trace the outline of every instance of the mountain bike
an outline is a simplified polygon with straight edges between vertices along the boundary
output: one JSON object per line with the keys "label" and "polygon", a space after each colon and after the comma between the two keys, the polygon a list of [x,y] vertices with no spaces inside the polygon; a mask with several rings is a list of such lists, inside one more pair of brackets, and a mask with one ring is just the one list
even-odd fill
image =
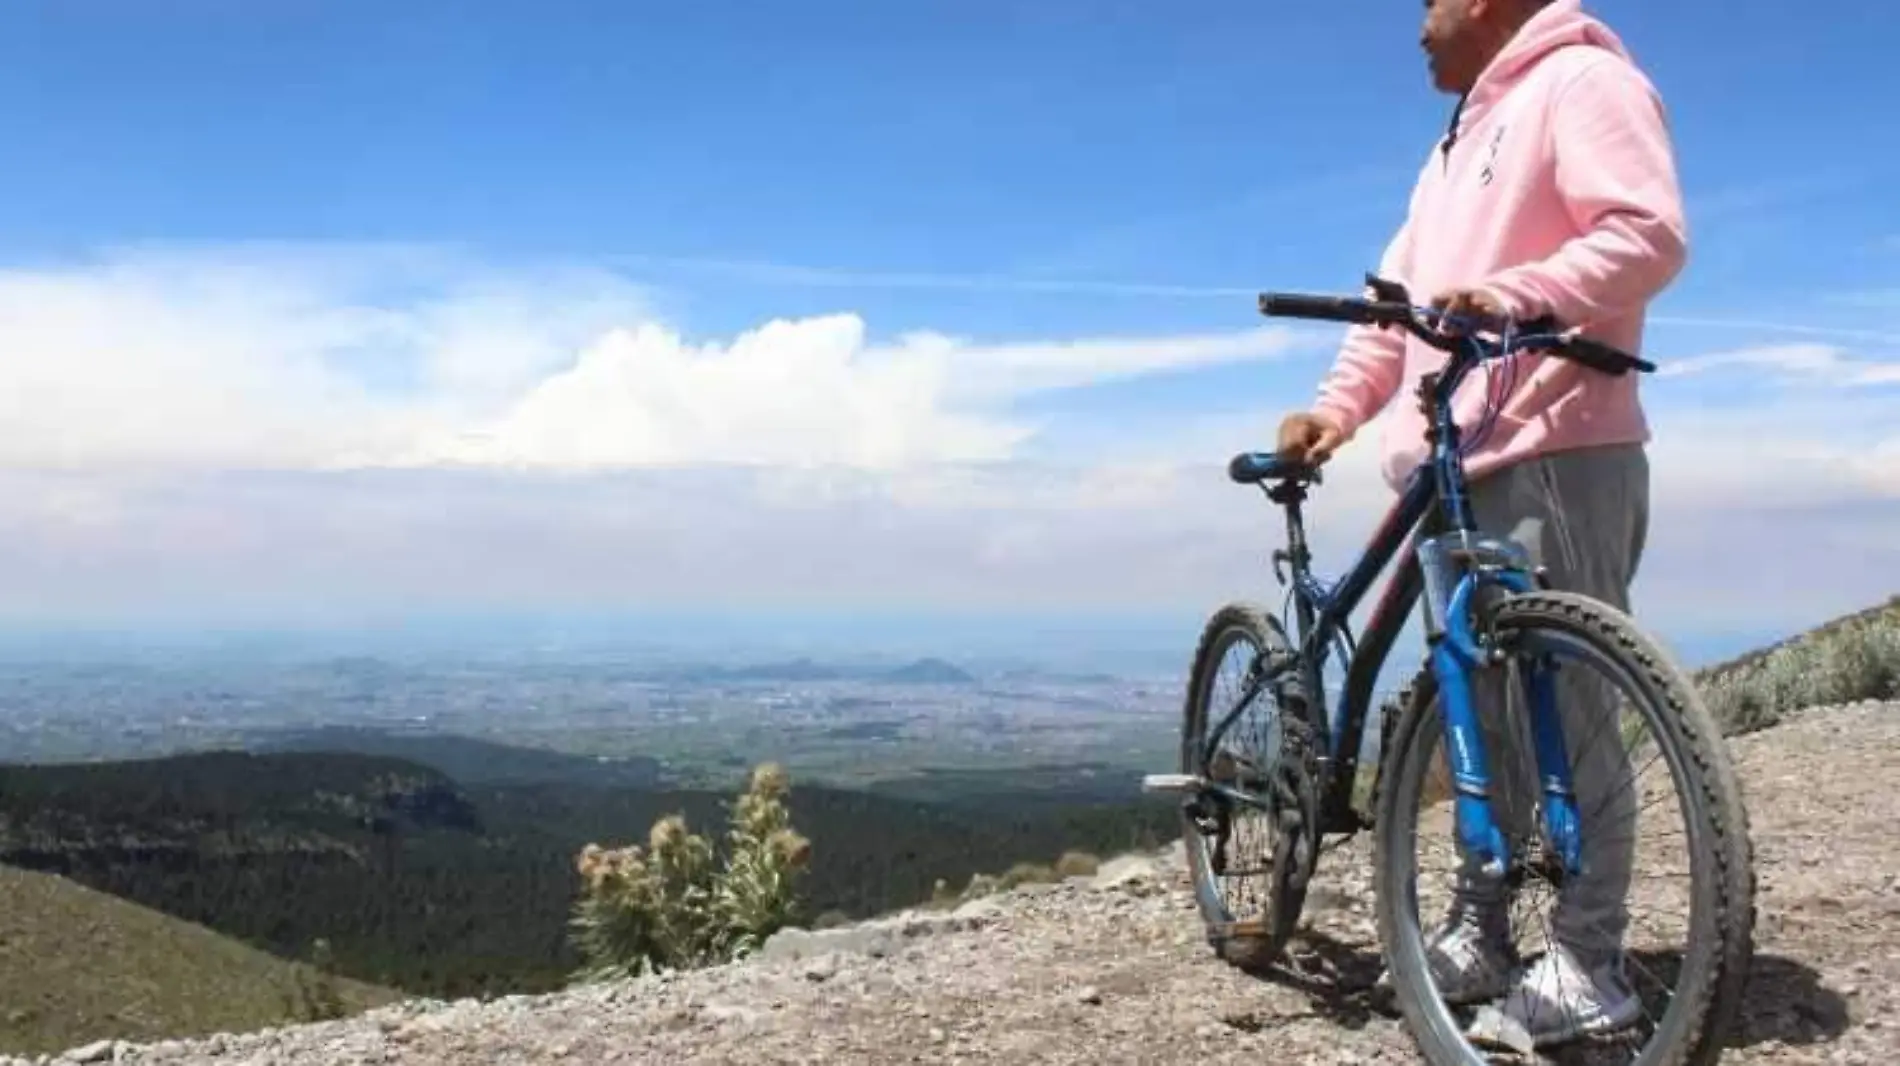
{"label": "mountain bike", "polygon": [[[1277,962],[1295,930],[1321,853],[1364,830],[1373,830],[1374,900],[1379,941],[1400,1015],[1419,1052],[1432,1064],[1483,1062],[1475,1005],[1442,1002],[1415,907],[1419,880],[1406,848],[1420,821],[1407,802],[1433,803],[1432,773],[1458,860],[1511,892],[1535,877],[1556,887],[1580,873],[1588,844],[1555,699],[1557,673],[1584,663],[1605,669],[1655,735],[1655,755],[1674,775],[1690,853],[1689,946],[1675,960],[1685,987],[1669,996],[1640,1060],[1660,1064],[1713,1062],[1738,1011],[1753,947],[1755,873],[1743,800],[1720,734],[1691,679],[1660,642],[1613,605],[1551,587],[1522,545],[1481,531],[1473,519],[1463,466],[1468,440],[1452,416],[1452,397],[1475,368],[1530,352],[1560,357],[1608,375],[1654,371],[1653,364],[1543,320],[1515,324],[1460,321],[1414,304],[1401,284],[1367,275],[1364,298],[1268,293],[1259,297],[1262,314],[1403,329],[1448,355],[1445,363],[1417,383],[1429,451],[1344,577],[1330,584],[1315,578],[1302,510],[1322,471],[1266,452],[1242,452],[1227,465],[1233,482],[1258,487],[1285,512],[1286,542],[1270,559],[1292,609],[1290,624],[1253,602],[1230,602],[1209,617],[1194,653],[1185,701],[1179,773],[1147,775],[1145,790],[1181,795],[1186,854],[1208,940],[1219,956],[1248,967]],[[1493,767],[1472,693],[1481,672],[1516,670],[1536,764],[1535,826],[1508,839],[1493,814]],[[1364,801],[1359,760],[1377,676],[1415,603],[1428,649],[1409,686],[1381,708],[1379,752]],[[1261,818],[1274,840],[1261,867],[1232,869],[1233,830],[1242,815]],[[1261,915],[1240,918],[1219,897],[1217,877],[1267,883]],[[1209,705],[1217,667],[1237,647],[1245,667],[1234,708],[1217,715]],[[1349,620],[1389,561],[1399,564],[1356,640]],[[1243,713],[1262,703],[1277,707],[1278,739],[1236,727]],[[1328,718],[1323,671],[1331,660],[1344,670],[1337,706]],[[1487,432],[1495,411],[1489,403],[1472,439]],[[1451,754],[1434,766],[1436,743]]]}

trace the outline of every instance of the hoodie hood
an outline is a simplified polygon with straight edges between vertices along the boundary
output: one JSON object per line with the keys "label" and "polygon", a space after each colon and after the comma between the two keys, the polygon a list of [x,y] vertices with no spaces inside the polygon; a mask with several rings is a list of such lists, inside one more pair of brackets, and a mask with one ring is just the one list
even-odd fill
{"label": "hoodie hood", "polygon": [[1579,45],[1604,49],[1626,60],[1631,58],[1619,37],[1605,24],[1583,11],[1581,0],[1553,0],[1523,25],[1492,61],[1484,68],[1459,108],[1459,126],[1475,123],[1491,105],[1525,77],[1544,57],[1561,48]]}
{"label": "hoodie hood", "polygon": [[[1687,232],[1667,118],[1659,93],[1607,28],[1581,11],[1578,0],[1554,0],[1538,9],[1475,80],[1463,133],[1478,142],[1456,152],[1449,136],[1422,161],[1402,225],[1379,258],[1377,274],[1402,281],[1416,295],[1475,288],[1494,298],[1509,317],[1524,319],[1547,315],[1603,344],[1641,353],[1647,305],[1670,284],[1687,260]],[[1636,376],[1593,374],[1568,361],[1530,355],[1530,369],[1484,385],[1472,381],[1452,399],[1457,425],[1485,427],[1470,438],[1465,472],[1471,484],[1531,457],[1611,444],[1638,444],[1650,439]],[[1409,399],[1413,382],[1444,365],[1446,354],[1417,338],[1371,326],[1351,325],[1312,409],[1331,418],[1348,441],[1384,411],[1381,468],[1388,486],[1399,491],[1429,459],[1424,411]]]}

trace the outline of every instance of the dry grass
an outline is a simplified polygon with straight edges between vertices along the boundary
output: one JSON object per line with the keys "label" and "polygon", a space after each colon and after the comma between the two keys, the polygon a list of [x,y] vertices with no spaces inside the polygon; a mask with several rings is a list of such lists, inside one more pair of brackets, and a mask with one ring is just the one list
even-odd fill
{"label": "dry grass", "polygon": [[52,1052],[102,1039],[141,1041],[249,1030],[364,1010],[400,999],[396,992],[330,976],[244,945],[202,927],[133,904],[55,876],[0,866],[0,1010],[0,1054],[29,1055]]}

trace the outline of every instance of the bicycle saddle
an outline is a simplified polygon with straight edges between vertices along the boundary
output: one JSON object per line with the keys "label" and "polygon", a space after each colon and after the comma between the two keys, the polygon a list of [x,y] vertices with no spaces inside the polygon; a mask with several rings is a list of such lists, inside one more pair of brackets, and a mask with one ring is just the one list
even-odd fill
{"label": "bicycle saddle", "polygon": [[1321,480],[1320,468],[1282,459],[1276,452],[1244,452],[1235,456],[1229,463],[1228,471],[1231,479],[1239,484],[1257,484],[1268,481],[1296,481],[1309,484],[1319,484]]}

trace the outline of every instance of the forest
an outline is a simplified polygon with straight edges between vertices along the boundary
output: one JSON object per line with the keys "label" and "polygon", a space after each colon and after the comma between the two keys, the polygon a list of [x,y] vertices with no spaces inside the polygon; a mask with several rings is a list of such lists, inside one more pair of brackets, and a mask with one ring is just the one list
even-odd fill
{"label": "forest", "polygon": [[[419,759],[345,752],[206,753],[107,763],[0,767],[0,863],[52,873],[207,927],[283,957],[307,958],[316,940],[327,940],[337,973],[418,995],[447,997],[545,991],[564,984],[581,962],[568,941],[568,923],[579,883],[573,860],[584,844],[642,842],[655,819],[680,811],[696,831],[719,833],[730,795],[650,786],[547,780],[460,781]],[[1125,785],[1098,783],[1086,794],[979,779],[932,782],[930,800],[828,787],[794,787],[790,802],[794,825],[814,842],[814,857],[802,887],[805,917],[865,917],[925,901],[939,878],[960,889],[976,873],[998,873],[1018,862],[1049,863],[1067,849],[1107,853],[1157,845],[1179,829],[1174,809]]]}

